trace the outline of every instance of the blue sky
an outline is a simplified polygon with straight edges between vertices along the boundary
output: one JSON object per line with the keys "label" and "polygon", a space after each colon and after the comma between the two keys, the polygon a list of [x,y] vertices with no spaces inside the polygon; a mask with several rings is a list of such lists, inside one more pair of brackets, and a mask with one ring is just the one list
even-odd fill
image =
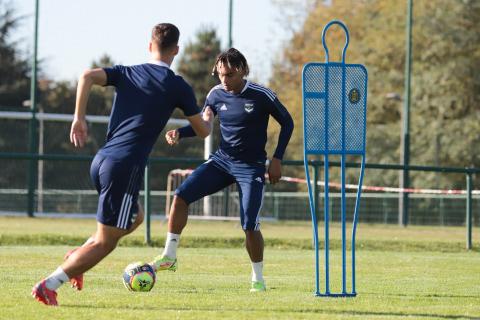
{"label": "blue sky", "polygon": [[[205,26],[214,27],[222,41],[222,45],[226,48],[228,37],[228,0],[139,0],[135,1],[127,0],[40,0],[39,45],[39,58],[45,61],[44,68],[48,76],[56,80],[73,80],[96,59],[105,53],[109,54],[115,62],[127,65],[141,63],[149,59],[147,48],[151,27],[159,22],[171,22],[178,26],[181,32],[180,47],[184,46],[193,39],[196,31]],[[306,0],[234,0],[233,35],[233,45],[245,54],[251,66],[251,78],[261,82],[266,82],[270,75],[272,61],[281,55],[282,46],[292,35],[292,30],[301,25]],[[13,4],[19,13],[28,16],[14,38],[20,40],[24,50],[32,43],[34,0],[14,0]],[[290,17],[294,11],[295,20],[285,25],[285,11],[278,3],[290,2]]]}

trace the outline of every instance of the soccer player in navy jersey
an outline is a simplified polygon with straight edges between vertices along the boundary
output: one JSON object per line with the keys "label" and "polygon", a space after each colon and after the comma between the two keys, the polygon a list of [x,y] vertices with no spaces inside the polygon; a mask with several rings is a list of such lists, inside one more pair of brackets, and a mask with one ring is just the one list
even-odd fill
{"label": "soccer player in navy jersey", "polygon": [[[176,191],[170,211],[167,238],[163,254],[155,258],[152,264],[156,270],[177,270],[176,251],[181,233],[187,222],[189,204],[208,195],[212,194],[236,182],[239,193],[241,224],[246,236],[246,248],[252,263],[252,280],[250,292],[265,291],[266,287],[263,277],[263,259],[264,241],[260,230],[259,215],[264,195],[267,131],[270,114],[281,126],[277,147],[269,163],[268,172],[270,183],[275,184],[281,177],[281,162],[293,130],[293,121],[289,113],[270,89],[244,79],[250,73],[246,58],[237,50],[232,48],[218,56],[212,72],[217,75],[221,82],[208,93],[205,104],[206,109],[210,107],[214,114],[219,117],[221,137],[220,148],[210,156],[209,160],[196,169],[182,184]],[[180,139],[195,136],[195,132],[190,125],[176,130],[168,131],[166,135],[167,142],[171,145],[177,144]]]}
{"label": "soccer player in navy jersey", "polygon": [[87,102],[92,85],[113,86],[117,89],[110,117],[106,143],[97,153],[91,165],[90,175],[99,195],[96,232],[84,245],[67,254],[67,258],[51,275],[34,286],[31,294],[39,301],[48,305],[57,305],[56,290],[64,283],[70,281],[77,290],[83,289],[83,273],[97,264],[114,249],[121,238],[136,229],[143,219],[143,212],[137,201],[147,159],[158,136],[165,126],[175,108],[180,108],[190,123],[196,135],[205,138],[211,131],[213,116],[210,110],[201,114],[192,89],[180,76],[175,75],[170,66],[178,51],[179,30],[173,24],[163,23],[153,27],[149,49],[152,61],[140,65],[128,66],[117,65],[113,67],[88,70],[81,76],[78,83],[75,112],[70,134],[70,141],[77,147],[83,147],[87,138],[87,124],[85,118]]}

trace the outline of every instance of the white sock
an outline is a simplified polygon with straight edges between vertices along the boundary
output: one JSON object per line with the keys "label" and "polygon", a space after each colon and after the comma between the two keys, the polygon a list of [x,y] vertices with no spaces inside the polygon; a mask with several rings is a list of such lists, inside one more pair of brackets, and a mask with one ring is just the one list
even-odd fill
{"label": "white sock", "polygon": [[50,275],[50,276],[46,278],[46,287],[51,290],[55,290],[59,288],[62,284],[69,281],[69,277],[68,276],[63,270],[60,266]]}
{"label": "white sock", "polygon": [[168,232],[167,235],[165,246],[164,250],[162,255],[174,259],[176,258],[176,253],[179,242],[180,234],[176,234]]}
{"label": "white sock", "polygon": [[263,276],[263,261],[259,262],[252,262],[252,281],[264,281]]}

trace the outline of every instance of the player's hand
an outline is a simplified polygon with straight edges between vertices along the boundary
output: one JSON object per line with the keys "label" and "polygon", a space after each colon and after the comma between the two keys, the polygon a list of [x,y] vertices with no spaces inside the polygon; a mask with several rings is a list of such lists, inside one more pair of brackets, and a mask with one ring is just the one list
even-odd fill
{"label": "player's hand", "polygon": [[211,126],[213,121],[214,117],[213,111],[211,110],[210,106],[206,106],[204,110],[202,115],[202,119],[206,122]]}
{"label": "player's hand", "polygon": [[85,144],[87,139],[88,133],[88,128],[87,123],[85,119],[80,119],[74,118],[74,119],[71,126],[70,136],[70,140],[72,144],[76,147],[83,147]]}
{"label": "player's hand", "polygon": [[271,184],[275,184],[275,183],[279,182],[280,179],[282,175],[281,172],[281,160],[278,159],[273,157],[271,161],[270,162],[268,169],[268,173],[269,179]]}
{"label": "player's hand", "polygon": [[171,130],[167,132],[165,136],[167,143],[172,146],[178,144],[179,140],[179,134],[178,130]]}

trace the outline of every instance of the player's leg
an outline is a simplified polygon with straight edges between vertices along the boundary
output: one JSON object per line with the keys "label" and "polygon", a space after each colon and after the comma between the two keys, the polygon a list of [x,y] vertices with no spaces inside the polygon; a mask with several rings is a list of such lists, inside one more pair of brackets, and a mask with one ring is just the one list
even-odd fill
{"label": "player's leg", "polygon": [[175,194],[169,213],[168,232],[180,235],[187,223],[188,217],[188,210],[189,204],[179,195]]}
{"label": "player's leg", "polygon": [[70,254],[61,266],[47,278],[36,285],[32,291],[32,295],[38,300],[49,305],[57,305],[55,290],[70,279],[77,278],[99,262],[115,248],[119,239],[130,232],[133,224],[133,212],[140,212],[137,202],[139,189],[143,173],[141,166],[134,166],[105,159],[100,165],[98,170],[100,179],[101,189],[97,214],[97,230],[93,239]]}
{"label": "player's leg", "polygon": [[[99,195],[101,194],[101,185],[99,172],[102,164],[105,158],[101,155],[97,154],[93,160],[90,169],[90,176],[93,183]],[[79,290],[83,290],[84,274],[79,274],[69,279],[72,287],[73,288]],[[82,246],[86,246],[93,242],[96,236],[95,232],[84,242]],[[72,253],[78,249],[78,247],[68,251],[64,256],[64,260],[66,260],[70,257]]]}
{"label": "player's leg", "polygon": [[61,285],[77,275],[81,275],[97,264],[112,251],[114,250],[120,238],[127,234],[129,230],[125,230],[97,223],[97,229],[94,240],[86,245],[79,248],[70,254],[67,260],[60,266],[48,277],[44,280],[38,283],[32,290],[32,295],[41,302],[48,305],[57,305],[56,296],[56,291]]}
{"label": "player's leg", "polygon": [[157,271],[163,270],[176,271],[178,266],[176,257],[176,253],[180,238],[180,235],[188,220],[188,204],[183,199],[176,195],[175,195],[171,206],[169,214],[168,231],[166,237],[164,250],[161,255],[158,256],[150,263],[156,272]]}
{"label": "player's leg", "polygon": [[233,177],[224,171],[215,166],[214,161],[207,161],[195,170],[182,184],[176,191],[172,205],[170,209],[169,216],[168,232],[163,253],[155,258],[151,263],[155,270],[168,270],[175,271],[177,267],[176,253],[180,238],[180,235],[187,223],[188,217],[188,210],[189,204],[194,202],[202,198],[207,195],[214,193],[233,183],[234,181]]}
{"label": "player's leg", "polygon": [[106,225],[99,222],[97,224],[97,230],[94,241],[89,244],[81,247],[71,254],[69,258],[60,266],[66,274],[72,276],[86,272],[101,261],[105,257],[116,248],[118,241],[130,231]]}
{"label": "player's leg", "polygon": [[[144,219],[144,211],[139,201],[138,204],[138,211],[135,216],[134,221],[131,226],[128,230],[127,234],[129,234],[136,230],[142,223]],[[83,289],[84,277],[83,273],[77,275],[70,278],[71,287],[79,291]],[[87,246],[95,241],[96,233],[94,233],[91,237],[90,236],[82,246],[83,247]],[[77,247],[67,252],[64,257],[64,260],[66,260],[79,248]]]}
{"label": "player's leg", "polygon": [[264,242],[262,234],[260,230],[259,215],[263,201],[264,189],[264,167],[240,168],[236,170],[235,175],[239,192],[241,224],[246,236],[245,246],[250,258],[252,267],[252,275],[251,292],[266,291],[265,282],[263,276],[263,264]]}
{"label": "player's leg", "polygon": [[74,275],[84,273],[100,262],[105,257],[116,248],[118,241],[130,231],[124,229],[120,229],[116,227],[105,225],[99,222],[97,224],[97,230],[95,238],[91,243],[76,250],[61,266],[67,275],[73,276]]}

